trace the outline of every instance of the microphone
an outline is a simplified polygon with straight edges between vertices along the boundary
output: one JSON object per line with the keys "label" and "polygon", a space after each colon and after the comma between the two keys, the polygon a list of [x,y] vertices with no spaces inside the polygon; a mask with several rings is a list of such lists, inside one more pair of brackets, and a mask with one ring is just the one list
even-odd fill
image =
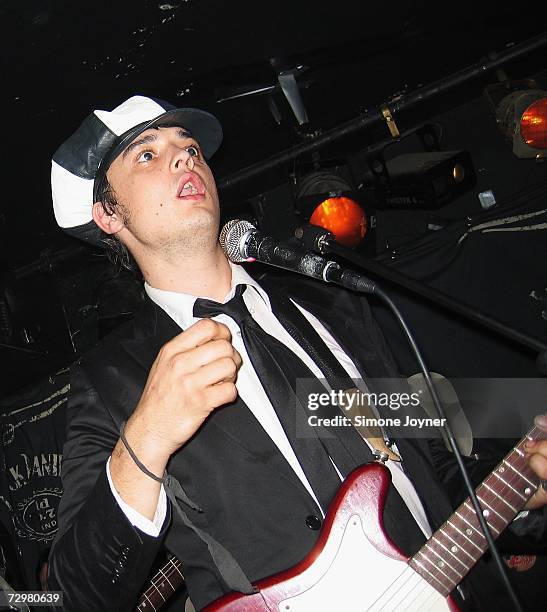
{"label": "microphone", "polygon": [[257,261],[331,283],[338,284],[352,290],[367,293],[374,293],[376,289],[374,282],[363,275],[353,271],[345,269],[335,262],[314,254],[296,249],[291,246],[261,232],[249,222],[244,220],[231,220],[224,225],[220,234],[219,241],[224,252],[231,262],[236,263]]}

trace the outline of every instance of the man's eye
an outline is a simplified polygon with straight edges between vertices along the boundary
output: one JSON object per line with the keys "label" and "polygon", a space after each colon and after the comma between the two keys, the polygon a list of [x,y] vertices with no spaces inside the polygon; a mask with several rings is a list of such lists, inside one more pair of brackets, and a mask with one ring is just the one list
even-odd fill
{"label": "man's eye", "polygon": [[190,146],[186,148],[186,150],[192,157],[199,157],[199,149],[197,146],[193,145]]}
{"label": "man's eye", "polygon": [[139,154],[139,155],[137,159],[137,162],[141,163],[142,162],[148,162],[152,160],[153,158],[153,153],[150,151],[144,151]]}

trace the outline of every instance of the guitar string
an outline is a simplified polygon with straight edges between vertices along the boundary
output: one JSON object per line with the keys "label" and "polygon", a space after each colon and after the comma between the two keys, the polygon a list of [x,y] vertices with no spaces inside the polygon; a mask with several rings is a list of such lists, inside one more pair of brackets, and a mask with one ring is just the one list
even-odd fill
{"label": "guitar string", "polygon": [[[430,605],[426,608],[425,608],[424,612],[427,612],[429,609],[430,611],[432,607],[439,602],[439,599],[432,594],[432,600]],[[446,598],[442,598],[442,595],[439,594],[439,597],[443,599],[445,604],[449,610],[449,605],[450,604],[446,603]]]}
{"label": "guitar string", "polygon": [[[408,581],[415,577],[417,574],[411,570],[411,569],[407,564],[405,568],[393,583],[382,593],[379,596],[371,605],[367,610],[371,610],[373,606],[379,603],[379,602],[384,596],[389,594],[390,590],[394,589],[398,582],[402,580],[403,581],[401,585],[397,587],[393,593],[388,599],[386,603],[390,601],[404,588]],[[408,574],[407,578],[404,574]],[[380,611],[382,608],[379,608]]]}
{"label": "guitar string", "polygon": [[[424,600],[420,605],[420,611],[424,609],[423,607],[433,597],[432,606],[439,600],[443,598],[442,594],[437,591],[430,585],[416,572],[408,565],[405,569],[399,576],[377,600],[366,610],[371,611],[376,604],[395,587],[395,586],[408,572],[409,575],[388,599],[382,603],[380,608],[377,608],[377,612],[380,612],[384,610],[401,612],[406,609],[411,609],[415,610],[418,608],[411,608],[414,602],[425,593],[427,586],[428,591]],[[414,578],[419,581],[408,589],[408,582]],[[413,590],[415,591],[419,589],[411,600],[408,599]],[[399,596],[399,601],[393,601],[395,596]],[[402,590],[407,585],[407,590]]]}
{"label": "guitar string", "polygon": [[[428,583],[424,584],[420,581],[417,585],[422,589],[414,596],[412,600],[408,601],[405,610],[416,610],[419,608],[412,607],[415,602],[421,596],[427,591],[426,596],[423,602],[421,602],[419,610],[421,612],[424,608],[423,606],[427,604],[428,600],[432,600],[431,606],[433,605],[442,599],[445,599],[442,594],[437,591]],[[400,605],[396,608],[397,612],[401,611]]]}
{"label": "guitar string", "polygon": [[[425,591],[424,587],[421,592],[416,595],[412,600],[408,602],[406,606],[402,609],[401,605],[405,605],[401,602],[396,608],[390,608],[389,612],[393,610],[397,610],[397,612],[405,612],[405,610],[414,611],[419,609],[420,611],[424,610],[424,606],[428,604],[428,600],[432,600],[431,605],[434,605],[438,600],[436,596],[442,597],[439,593],[436,594],[429,591],[424,601],[420,602],[420,608],[412,607],[418,597],[420,597]],[[429,608],[432,606],[428,606]]]}
{"label": "guitar string", "polygon": [[[398,609],[401,603],[407,596],[411,592],[418,587],[421,586],[419,581],[408,589],[408,582],[416,578],[422,578],[407,565],[404,571],[400,575],[380,596],[373,605],[380,603],[381,599],[390,594],[390,592],[403,577],[407,572],[408,576],[404,580],[402,584],[398,586],[386,601],[380,604],[381,606],[378,611],[389,609]],[[398,596],[402,597],[397,603],[397,607],[391,606],[385,607]],[[407,590],[403,590],[407,586]],[[371,606],[368,610],[372,610]]]}

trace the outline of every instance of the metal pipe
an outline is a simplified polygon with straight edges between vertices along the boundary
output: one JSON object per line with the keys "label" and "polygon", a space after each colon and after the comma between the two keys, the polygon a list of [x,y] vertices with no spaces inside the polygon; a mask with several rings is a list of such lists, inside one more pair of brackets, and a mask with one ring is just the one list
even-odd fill
{"label": "metal pipe", "polygon": [[[495,70],[505,63],[534,51],[547,43],[547,31],[522,43],[513,46],[497,54],[493,53],[486,59],[480,61],[449,76],[439,80],[428,86],[423,87],[387,103],[392,115],[411,108],[472,79]],[[380,109],[374,109],[320,135],[310,142],[306,142],[273,155],[266,159],[246,167],[218,181],[218,187],[223,190],[228,189],[257,175],[283,164],[292,161],[300,156],[317,150],[327,145],[384,120],[383,114]]]}

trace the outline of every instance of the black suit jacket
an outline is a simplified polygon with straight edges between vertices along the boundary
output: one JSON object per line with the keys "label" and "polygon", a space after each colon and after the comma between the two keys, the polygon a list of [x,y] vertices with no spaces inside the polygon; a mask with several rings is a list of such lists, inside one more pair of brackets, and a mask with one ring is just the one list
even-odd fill
{"label": "black suit jacket", "polygon": [[[181,560],[191,598],[198,609],[227,591],[204,543],[180,522],[175,513],[168,514],[159,538],[150,537],[130,525],[111,494],[104,466],[117,441],[120,424],[129,417],[138,402],[150,368],[161,346],[182,330],[149,299],[134,320],[113,334],[74,367],[67,419],[68,428],[63,467],[64,494],[59,509],[59,531],[50,556],[50,588],[64,590],[66,610],[131,610],[153,561],[162,543]],[[252,582],[293,565],[308,553],[319,534],[307,526],[307,517],[321,514],[296,475],[254,418],[242,420],[231,407],[217,409],[190,441],[171,458],[167,470],[179,480],[191,499],[204,510],[200,513],[188,511],[194,524],[211,534],[230,551]],[[343,291],[303,282],[301,295],[294,298],[324,323],[355,362],[361,373],[374,377],[395,375],[394,363],[365,300]],[[437,527],[452,511],[435,471],[428,445],[424,440],[399,440],[398,445],[408,473],[422,499],[432,524]]]}

